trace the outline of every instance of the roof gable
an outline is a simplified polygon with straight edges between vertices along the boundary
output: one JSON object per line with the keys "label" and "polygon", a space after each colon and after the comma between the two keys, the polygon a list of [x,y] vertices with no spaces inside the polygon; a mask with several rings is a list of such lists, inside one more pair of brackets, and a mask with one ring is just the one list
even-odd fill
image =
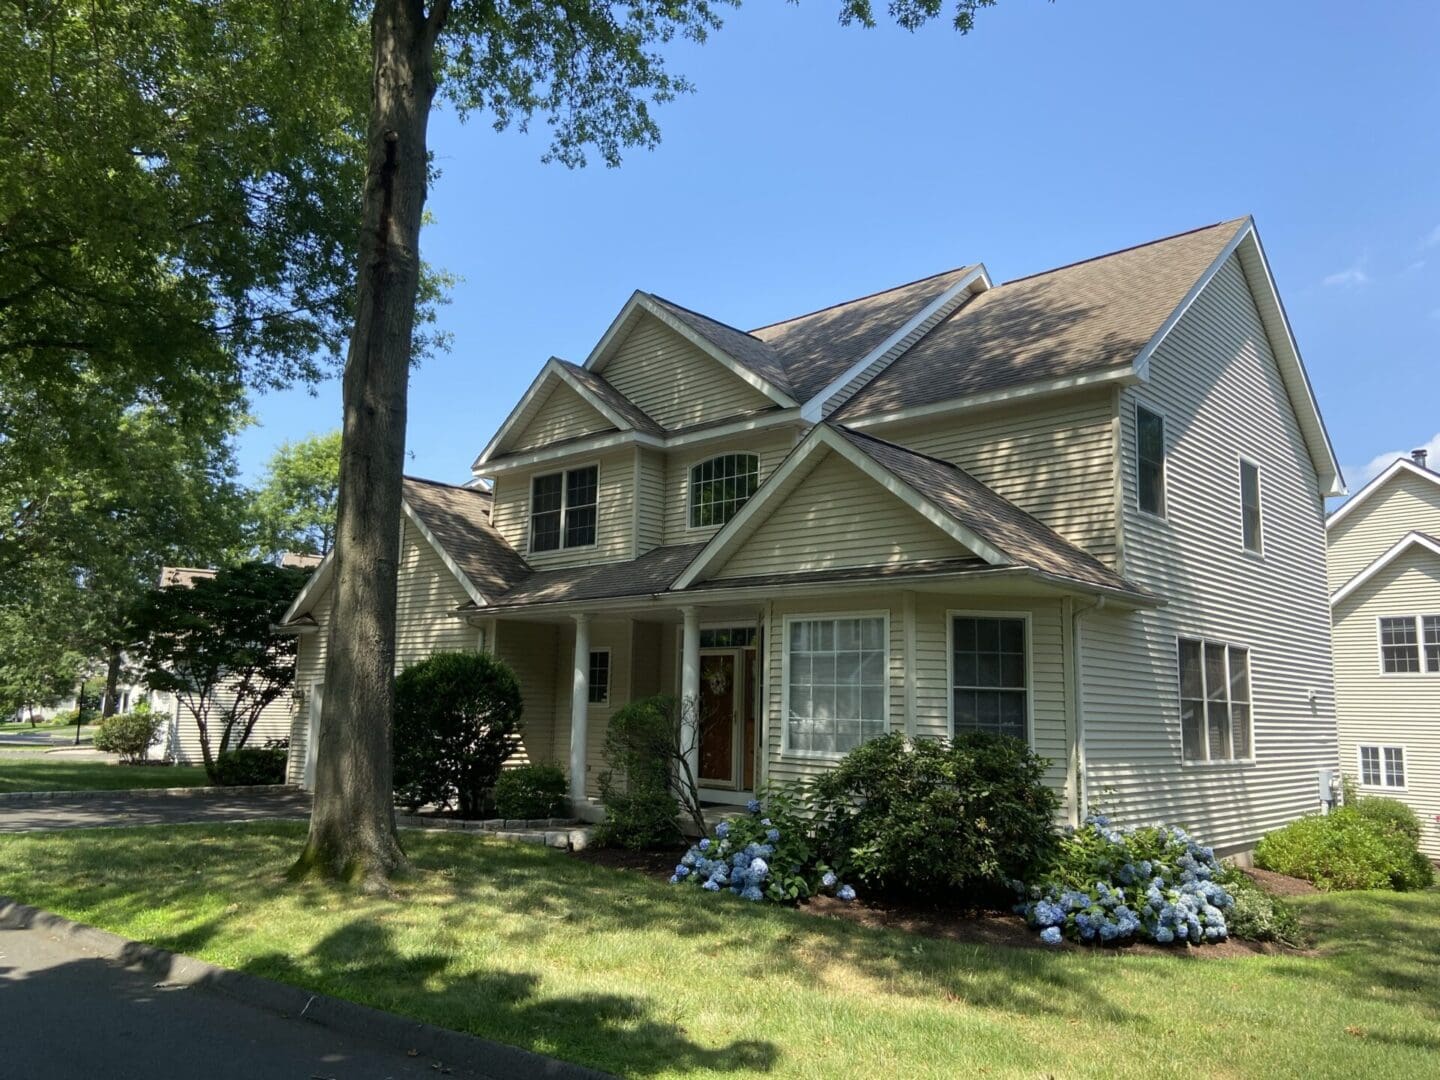
{"label": "roof gable", "polygon": [[1390,492],[1397,489],[1400,483],[1410,480],[1424,486],[1432,486],[1440,492],[1440,474],[1416,464],[1407,458],[1399,457],[1394,461],[1329,516],[1326,521],[1327,532],[1356,513],[1357,509],[1373,502],[1384,491],[1379,501],[1383,502]]}
{"label": "roof gable", "polygon": [[1368,566],[1331,595],[1330,602],[1334,608],[1367,582],[1374,578],[1410,550],[1426,551],[1440,560],[1440,539],[1420,532],[1411,532],[1404,537]]}

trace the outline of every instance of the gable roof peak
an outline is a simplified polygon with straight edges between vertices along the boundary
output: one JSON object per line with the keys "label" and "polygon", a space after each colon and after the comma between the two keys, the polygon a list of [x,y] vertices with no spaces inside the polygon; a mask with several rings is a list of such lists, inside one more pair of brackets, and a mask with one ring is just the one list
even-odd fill
{"label": "gable roof peak", "polygon": [[1325,523],[1327,530],[1346,518],[1356,507],[1366,502],[1378,491],[1385,487],[1395,477],[1402,474],[1412,476],[1440,486],[1440,473],[1419,465],[1409,457],[1398,456],[1393,462],[1369,481],[1342,505],[1328,516]]}

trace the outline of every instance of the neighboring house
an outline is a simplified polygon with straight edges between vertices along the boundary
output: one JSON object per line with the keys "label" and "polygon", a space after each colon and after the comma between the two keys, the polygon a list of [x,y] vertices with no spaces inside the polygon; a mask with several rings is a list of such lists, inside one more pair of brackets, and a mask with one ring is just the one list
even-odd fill
{"label": "neighboring house", "polygon": [[1414,460],[1398,459],[1330,516],[1327,525],[1338,723],[1342,769],[1364,795],[1390,796],[1408,804],[1422,820],[1422,848],[1433,857],[1440,857],[1440,475],[1425,467],[1425,452],[1417,450]]}
{"label": "neighboring house", "polygon": [[[1324,496],[1344,492],[1338,469],[1251,219],[1246,217],[996,286],[982,265],[968,266],[748,332],[637,291],[582,365],[551,359],[472,466],[493,492],[408,480],[399,602],[400,665],[437,648],[488,648],[517,669],[525,696],[525,754],[567,767],[577,812],[594,815],[605,725],[619,705],[663,690],[698,705],[697,767],[708,799],[738,803],[766,784],[814,776],[866,739],[888,730],[920,737],[983,730],[1021,736],[1050,761],[1049,777],[1071,822],[1098,806],[1125,819],[1185,822],[1224,851],[1245,851],[1266,831],[1320,806],[1320,782],[1338,768],[1324,549]],[[293,743],[304,744],[317,709],[330,598],[327,560],[283,620],[300,638],[300,683],[312,706],[298,717]]]}

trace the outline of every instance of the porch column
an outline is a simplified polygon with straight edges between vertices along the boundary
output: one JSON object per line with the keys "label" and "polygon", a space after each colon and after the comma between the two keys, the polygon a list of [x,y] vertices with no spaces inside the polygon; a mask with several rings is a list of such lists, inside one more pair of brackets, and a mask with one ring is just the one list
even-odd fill
{"label": "porch column", "polygon": [[699,773],[698,758],[698,722],[700,703],[700,641],[698,608],[685,606],[682,610],[684,620],[683,629],[681,687],[682,725],[682,742],[692,775],[698,778]]}
{"label": "porch column", "polygon": [[569,790],[571,800],[584,803],[586,795],[590,635],[588,614],[575,614],[575,636],[571,701],[570,751],[569,760],[570,775]]}

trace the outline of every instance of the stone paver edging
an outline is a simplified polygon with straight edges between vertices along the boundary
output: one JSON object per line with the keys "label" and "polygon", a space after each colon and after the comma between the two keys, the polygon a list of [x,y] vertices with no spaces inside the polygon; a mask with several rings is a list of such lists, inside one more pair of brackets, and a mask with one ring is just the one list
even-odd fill
{"label": "stone paver edging", "polygon": [[58,790],[0,793],[0,804],[46,799],[67,800],[106,799],[138,797],[178,797],[225,796],[244,794],[266,794],[295,793],[301,790],[298,785],[281,784],[277,785],[231,786],[208,787],[200,786],[170,788],[90,789],[72,791]]}
{"label": "stone paver edging", "polygon": [[606,1080],[608,1074],[474,1036],[407,1019],[394,1014],[229,969],[137,942],[0,896],[0,929],[40,929],[79,949],[129,967],[139,967],[167,985],[210,988],[251,1006],[287,1017],[307,1020],[349,1036],[367,1038],[407,1052],[412,1050],[450,1065],[517,1080]]}
{"label": "stone paver edging", "polygon": [[446,831],[478,832],[498,839],[543,845],[561,850],[581,851],[585,849],[593,839],[595,828],[581,825],[572,819],[505,819],[463,820],[396,813],[397,825],[402,827]]}

